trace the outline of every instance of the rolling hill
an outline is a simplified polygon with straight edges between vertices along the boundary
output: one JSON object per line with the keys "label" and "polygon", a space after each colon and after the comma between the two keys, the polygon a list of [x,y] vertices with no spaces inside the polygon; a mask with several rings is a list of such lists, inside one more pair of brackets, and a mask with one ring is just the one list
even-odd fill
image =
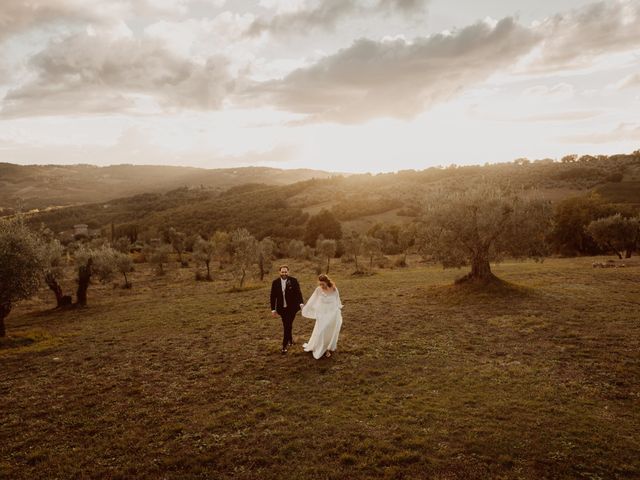
{"label": "rolling hill", "polygon": [[207,169],[188,167],[166,166],[118,165],[103,167],[88,165],[30,165],[26,166],[0,162],[0,209],[8,209],[20,206],[26,210],[63,206],[103,202],[144,193],[156,193],[169,191],[182,187],[200,187],[220,191],[239,185],[249,183],[262,183],[276,185],[283,185],[313,178],[328,178],[332,173],[305,169],[286,170],[262,167],[254,167],[219,169]]}
{"label": "rolling hill", "polygon": [[[546,160],[533,162],[526,161],[478,166],[437,168],[373,175],[369,174],[318,178],[277,186],[276,181],[236,185],[229,188],[181,188],[166,192],[147,193],[108,201],[57,209],[32,215],[31,222],[44,223],[55,231],[65,231],[75,223],[88,223],[92,229],[111,225],[135,224],[139,231],[158,230],[172,226],[186,232],[208,235],[217,229],[228,230],[246,226],[256,237],[301,238],[307,218],[324,208],[332,211],[346,229],[353,228],[363,230],[378,222],[393,223],[409,221],[417,215],[417,205],[428,200],[430,194],[443,190],[462,189],[484,180],[490,180],[542,196],[553,202],[564,198],[596,192],[609,202],[640,206],[640,151],[633,154],[582,158],[573,161],[555,162]],[[296,174],[289,172],[289,176],[271,170],[280,179],[291,178]],[[270,172],[258,170],[253,176],[266,175]]]}

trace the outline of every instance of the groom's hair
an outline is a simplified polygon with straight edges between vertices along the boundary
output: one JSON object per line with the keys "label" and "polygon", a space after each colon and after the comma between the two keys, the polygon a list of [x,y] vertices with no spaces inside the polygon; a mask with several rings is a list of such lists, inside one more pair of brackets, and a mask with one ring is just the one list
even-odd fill
{"label": "groom's hair", "polygon": [[289,270],[289,266],[287,265],[281,265],[278,269],[278,271],[280,271],[284,268],[287,268],[285,269]]}

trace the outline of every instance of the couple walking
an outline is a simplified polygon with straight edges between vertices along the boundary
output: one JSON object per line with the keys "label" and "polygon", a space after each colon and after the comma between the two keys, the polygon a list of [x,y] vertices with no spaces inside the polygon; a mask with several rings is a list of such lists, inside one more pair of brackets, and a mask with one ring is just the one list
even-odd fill
{"label": "couple walking", "polygon": [[289,276],[289,267],[284,265],[279,268],[279,278],[273,280],[270,297],[272,316],[281,316],[284,331],[282,349],[283,354],[287,353],[289,347],[293,345],[292,326],[297,312],[301,310],[304,317],[316,320],[314,328],[308,342],[302,345],[305,352],[311,352],[316,360],[324,356],[330,357],[332,352],[336,350],[338,338],[342,323],[342,317],[341,313],[342,305],[337,287],[327,275],[323,274],[318,277],[318,285],[305,305],[300,287],[296,278]]}

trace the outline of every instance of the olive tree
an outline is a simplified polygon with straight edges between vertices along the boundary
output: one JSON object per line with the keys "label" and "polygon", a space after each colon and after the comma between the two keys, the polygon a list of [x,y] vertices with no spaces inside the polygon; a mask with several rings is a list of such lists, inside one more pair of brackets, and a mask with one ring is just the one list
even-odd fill
{"label": "olive tree", "polygon": [[131,252],[132,244],[129,237],[120,237],[112,242],[112,248],[116,251],[127,254]]}
{"label": "olive tree", "polygon": [[110,247],[105,245],[95,248],[84,245],[75,254],[75,260],[78,271],[78,276],[77,280],[78,286],[76,303],[81,306],[86,306],[87,302],[87,293],[92,277],[96,276],[100,282],[105,283],[113,278],[114,275],[119,271],[118,260],[118,252]]}
{"label": "olive tree", "polygon": [[464,190],[444,192],[431,197],[425,206],[419,238],[422,253],[431,257],[442,264],[445,268],[470,266],[472,271],[461,280],[485,282],[495,279],[491,271],[490,263],[499,261],[505,257],[542,259],[546,252],[545,238],[550,228],[551,218],[549,203],[537,198],[525,198],[507,188],[488,183],[484,183]]}
{"label": "olive tree", "polygon": [[407,256],[411,247],[414,245],[416,238],[417,232],[414,224],[410,224],[401,227],[398,234],[398,246],[400,250],[403,258],[399,261],[399,265],[405,267],[408,265],[407,260]]}
{"label": "olive tree", "polygon": [[42,247],[40,240],[37,235],[28,228],[20,218],[11,220],[0,220],[0,337],[6,336],[5,320],[16,302],[30,297],[39,287],[42,277],[43,270]]}
{"label": "olive tree", "polygon": [[122,274],[124,278],[124,283],[123,287],[127,289],[131,288],[132,285],[128,278],[127,274],[131,272],[133,268],[133,260],[129,254],[118,251],[114,251],[114,260],[115,266],[118,272]]}
{"label": "olive tree", "polygon": [[182,255],[185,250],[187,238],[186,234],[178,231],[175,228],[171,227],[168,232],[168,239],[173,249],[178,255],[178,259],[179,263],[183,266],[187,266],[186,262],[183,259]]}
{"label": "olive tree", "polygon": [[373,263],[375,258],[382,252],[382,248],[383,242],[382,240],[369,235],[365,235],[362,239],[362,247],[363,251],[368,258],[369,256],[369,270],[373,270]]}
{"label": "olive tree", "polygon": [[70,305],[72,301],[70,295],[64,295],[62,287],[60,283],[63,276],[64,259],[63,255],[64,251],[63,247],[57,239],[51,239],[47,241],[43,238],[42,249],[43,269],[45,282],[49,288],[55,295],[57,307],[61,307]]}
{"label": "olive tree", "polygon": [[274,241],[269,237],[265,237],[258,243],[257,260],[259,270],[260,280],[263,281],[266,274],[270,271],[272,263],[275,257],[274,255],[275,245]]}
{"label": "olive tree", "polygon": [[330,263],[331,259],[335,256],[337,249],[337,244],[336,240],[330,239],[322,239],[317,242],[316,249],[318,253],[322,258],[326,258],[327,262],[326,267],[326,273],[328,274],[330,270]]}
{"label": "olive tree", "polygon": [[294,239],[289,242],[288,247],[288,253],[289,257],[297,259],[304,259],[307,253],[307,249],[303,241]]}
{"label": "olive tree", "polygon": [[239,287],[243,288],[247,275],[251,271],[251,266],[255,264],[257,260],[258,242],[246,228],[241,228],[234,231],[231,236],[232,259],[234,270],[234,275],[239,282]]}
{"label": "olive tree", "polygon": [[[207,269],[207,273],[206,280],[211,281],[211,263],[215,257],[218,250],[218,247],[214,238],[207,240],[199,238],[193,246],[193,257],[196,262],[196,265],[204,265]],[[202,278],[199,270],[196,274],[196,280],[200,280]]]}
{"label": "olive tree", "polygon": [[356,272],[359,272],[358,257],[362,253],[363,249],[363,237],[358,233],[353,230],[350,234],[343,238],[342,240],[345,253],[354,259],[355,264]]}
{"label": "olive tree", "polygon": [[637,247],[640,236],[640,218],[625,218],[619,213],[593,221],[588,225],[587,230],[599,246],[612,250],[622,260],[622,252],[626,250],[626,258],[630,258],[633,252]]}
{"label": "olive tree", "polygon": [[165,271],[163,265],[169,261],[169,255],[172,249],[169,245],[162,244],[157,246],[147,245],[143,251],[146,259],[150,263],[156,267],[156,275],[164,275]]}

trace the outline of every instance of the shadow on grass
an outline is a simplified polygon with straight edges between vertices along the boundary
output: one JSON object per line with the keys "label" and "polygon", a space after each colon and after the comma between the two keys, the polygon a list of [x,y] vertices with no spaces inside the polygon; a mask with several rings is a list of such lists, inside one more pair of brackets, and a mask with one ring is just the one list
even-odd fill
{"label": "shadow on grass", "polygon": [[494,276],[490,281],[484,282],[462,281],[456,281],[454,284],[429,286],[425,288],[425,293],[431,297],[442,301],[445,303],[451,302],[460,303],[484,303],[499,300],[509,300],[514,301],[531,299],[536,295],[536,291],[532,288],[510,283]]}
{"label": "shadow on grass", "polygon": [[0,339],[0,356],[4,353],[11,353],[34,352],[48,349],[58,343],[59,339],[51,335],[44,331],[38,330],[30,330],[16,333]]}

